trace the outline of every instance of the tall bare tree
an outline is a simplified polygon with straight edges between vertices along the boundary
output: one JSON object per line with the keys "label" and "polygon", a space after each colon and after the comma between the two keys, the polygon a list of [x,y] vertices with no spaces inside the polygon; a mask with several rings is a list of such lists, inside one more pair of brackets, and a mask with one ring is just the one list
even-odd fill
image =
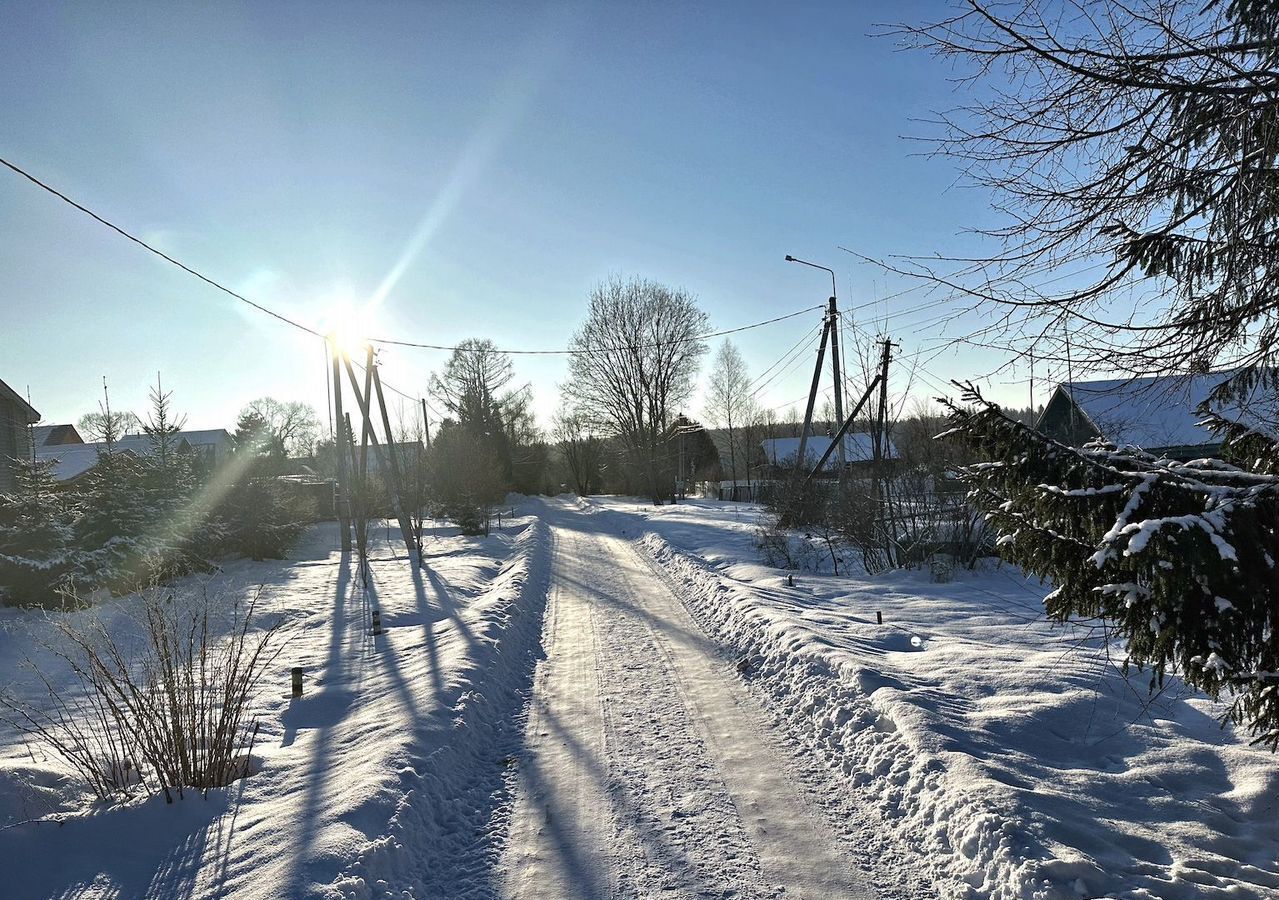
{"label": "tall bare tree", "polygon": [[104,407],[98,411],[84,414],[77,421],[78,430],[85,440],[91,442],[113,442],[126,434],[142,432],[142,422],[135,413],[128,411],[105,411]]}
{"label": "tall bare tree", "polygon": [[258,416],[265,425],[266,434],[280,454],[286,456],[296,456],[309,455],[313,450],[320,433],[320,421],[316,412],[310,405],[299,401],[280,401],[268,396],[250,402],[240,412],[241,419],[250,414]]}
{"label": "tall bare tree", "polygon": [[709,380],[705,415],[712,425],[723,430],[726,436],[731,478],[735,483],[738,479],[737,448],[740,428],[743,423],[750,400],[750,380],[745,361],[736,346],[727,337],[716,352]]}
{"label": "tall bare tree", "polygon": [[604,447],[601,438],[592,431],[589,420],[578,411],[569,407],[565,407],[556,413],[552,423],[552,435],[557,444],[572,479],[575,492],[580,496],[585,496],[599,489]]}
{"label": "tall bare tree", "polygon": [[636,467],[642,473],[654,504],[671,496],[672,487],[664,472],[667,462],[666,432],[676,410],[690,401],[699,362],[707,348],[700,336],[707,329],[707,319],[690,293],[637,277],[626,279],[612,277],[596,286],[590,296],[587,320],[571,340],[570,376],[564,387],[565,394],[595,426],[621,440]]}
{"label": "tall bare tree", "polygon": [[1279,13],[1273,3],[1188,0],[1071,0],[1063,4],[966,0],[960,13],[937,24],[902,28],[908,43],[934,50],[971,82],[973,102],[943,115],[939,152],[956,158],[977,184],[990,190],[1003,221],[986,232],[1000,248],[988,258],[945,266],[922,260],[914,271],[970,298],[998,303],[1009,348],[1035,341],[1037,358],[1142,374],[1242,368],[1241,382],[1251,382],[1279,357],[1279,43]]}

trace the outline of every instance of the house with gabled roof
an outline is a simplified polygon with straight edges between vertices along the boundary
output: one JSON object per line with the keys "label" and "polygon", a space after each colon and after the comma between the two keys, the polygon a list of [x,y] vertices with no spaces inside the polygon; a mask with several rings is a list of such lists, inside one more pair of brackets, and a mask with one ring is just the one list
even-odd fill
{"label": "house with gabled roof", "polygon": [[[761,443],[766,462],[773,474],[788,474],[794,470],[798,457],[801,437],[768,438]],[[874,435],[868,432],[849,432],[844,435],[845,465],[850,472],[869,471],[875,460],[874,449]],[[821,459],[834,442],[831,436],[814,434],[808,437],[804,449],[806,460],[805,470],[811,470]],[[892,466],[899,458],[898,451],[891,439],[885,438],[881,447],[882,460]],[[837,448],[829,456],[818,475],[835,476],[838,471]]]}
{"label": "house with gabled roof", "polygon": [[41,418],[39,412],[19,394],[5,383],[0,380],[0,492],[11,491],[15,485],[15,460],[29,458],[31,453],[30,428]]}
{"label": "house with gabled roof", "polygon": [[50,446],[81,445],[85,443],[74,424],[60,424],[58,425],[42,425],[34,427],[31,431],[32,441],[35,448]]}
{"label": "house with gabled roof", "polygon": [[[1208,399],[1213,389],[1232,375],[1232,371],[1194,375],[1172,375],[1066,383],[1058,384],[1036,423],[1036,429],[1053,438],[1076,447],[1098,438],[1119,446],[1131,446],[1161,457],[1182,461],[1219,455],[1222,439],[1201,424],[1203,417],[1198,411],[1199,405]],[[1244,403],[1232,403],[1214,410],[1220,415],[1238,421],[1279,423],[1279,398],[1272,392],[1260,389]]]}
{"label": "house with gabled roof", "polygon": [[[54,476],[58,481],[66,483],[74,482],[89,472],[97,463],[99,454],[107,448],[104,442],[69,442],[60,444],[46,444],[35,447],[36,458],[51,462]],[[173,450],[195,452],[211,465],[222,463],[232,451],[233,443],[231,435],[224,429],[178,431],[171,437]],[[151,437],[145,434],[128,434],[116,440],[112,446],[113,452],[141,458],[150,456],[155,452]]]}

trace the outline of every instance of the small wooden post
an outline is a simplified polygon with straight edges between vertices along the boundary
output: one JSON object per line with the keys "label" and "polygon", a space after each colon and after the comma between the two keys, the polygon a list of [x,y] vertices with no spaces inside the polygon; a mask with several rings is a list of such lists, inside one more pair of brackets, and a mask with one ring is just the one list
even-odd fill
{"label": "small wooden post", "polygon": [[788,587],[794,587],[793,575],[788,574]]}
{"label": "small wooden post", "polygon": [[883,623],[883,619],[882,612],[876,610],[877,624],[882,625]]}
{"label": "small wooden post", "polygon": [[383,633],[381,618],[379,609],[375,608],[372,611],[372,634],[376,636]]}
{"label": "small wooden post", "polygon": [[293,698],[300,698],[303,693],[303,687],[302,683],[303,675],[303,668],[299,666],[291,668],[291,694]]}

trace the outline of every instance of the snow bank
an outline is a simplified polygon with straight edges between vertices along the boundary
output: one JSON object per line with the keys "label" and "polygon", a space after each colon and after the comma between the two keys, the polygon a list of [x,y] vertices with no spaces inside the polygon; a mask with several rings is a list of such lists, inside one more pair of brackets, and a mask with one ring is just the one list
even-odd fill
{"label": "snow bank", "polygon": [[[262,620],[289,619],[289,641],[256,699],[262,727],[254,753],[260,772],[229,787],[166,806],[162,799],[98,808],[39,750],[0,726],[0,859],[6,863],[3,896],[279,898],[365,896],[403,890],[413,897],[464,897],[488,894],[485,880],[498,851],[496,836],[483,830],[506,790],[501,748],[519,743],[518,717],[534,666],[545,596],[549,549],[546,528],[523,508],[487,537],[461,537],[455,528],[436,522],[425,542],[425,570],[411,569],[389,523],[371,529],[371,583],[367,591],[357,585],[353,561],[336,551],[336,526],[329,522],[310,531],[292,560],[230,563],[208,581],[208,588],[229,603],[262,588]],[[34,651],[43,613],[0,609],[0,672],[5,688],[22,688],[21,659]],[[289,697],[289,667],[305,671],[304,697]],[[371,611],[380,610],[384,634],[371,634]]]}
{"label": "snow bank", "polygon": [[753,516],[709,502],[654,509],[608,500],[607,506],[643,517],[639,543],[683,588],[684,601],[708,633],[743,658],[743,675],[799,744],[847,786],[850,803],[872,804],[883,827],[882,853],[907,853],[944,898],[1162,898],[1275,896],[1279,889],[1279,761],[1218,725],[1219,708],[1172,678],[1163,694],[1151,701],[1141,674],[1129,683],[1107,660],[1102,638],[1080,630],[1051,628],[1042,620],[1042,589],[1004,570],[962,574],[954,584],[931,584],[922,573],[900,572],[874,578],[795,574],[795,588],[787,587],[786,574],[754,564]]}
{"label": "snow bank", "polygon": [[370,809],[375,818],[389,819],[389,830],[366,845],[335,884],[343,896],[364,898],[394,893],[414,897],[459,898],[494,894],[491,874],[500,852],[492,814],[505,806],[511,791],[504,770],[520,736],[519,714],[526,699],[539,650],[539,641],[550,573],[548,528],[535,519],[518,538],[514,555],[472,606],[479,618],[473,630],[472,652],[455,672],[446,705],[452,710],[452,721],[412,741],[399,768],[401,791],[388,815]]}

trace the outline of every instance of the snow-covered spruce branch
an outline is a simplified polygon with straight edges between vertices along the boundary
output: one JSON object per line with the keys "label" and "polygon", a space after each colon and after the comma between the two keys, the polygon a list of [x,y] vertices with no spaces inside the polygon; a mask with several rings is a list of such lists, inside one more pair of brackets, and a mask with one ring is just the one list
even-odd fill
{"label": "snow-covered spruce branch", "polygon": [[[960,440],[987,460],[960,471],[974,501],[986,511],[993,525],[1010,539],[999,541],[999,553],[1027,570],[1051,579],[1059,586],[1045,602],[1055,619],[1101,618],[1114,623],[1117,636],[1125,641],[1131,662],[1152,672],[1152,687],[1161,684],[1169,667],[1212,696],[1232,695],[1231,718],[1248,728],[1257,741],[1279,749],[1279,687],[1267,673],[1279,672],[1279,629],[1273,628],[1279,602],[1279,482],[1269,473],[1202,460],[1191,466],[1111,447],[1073,448],[1053,440],[1009,418],[968,385],[962,404],[949,403],[951,427],[947,440]],[[1257,431],[1247,432],[1253,452],[1261,452],[1266,470],[1278,454],[1274,445],[1262,446]]]}

